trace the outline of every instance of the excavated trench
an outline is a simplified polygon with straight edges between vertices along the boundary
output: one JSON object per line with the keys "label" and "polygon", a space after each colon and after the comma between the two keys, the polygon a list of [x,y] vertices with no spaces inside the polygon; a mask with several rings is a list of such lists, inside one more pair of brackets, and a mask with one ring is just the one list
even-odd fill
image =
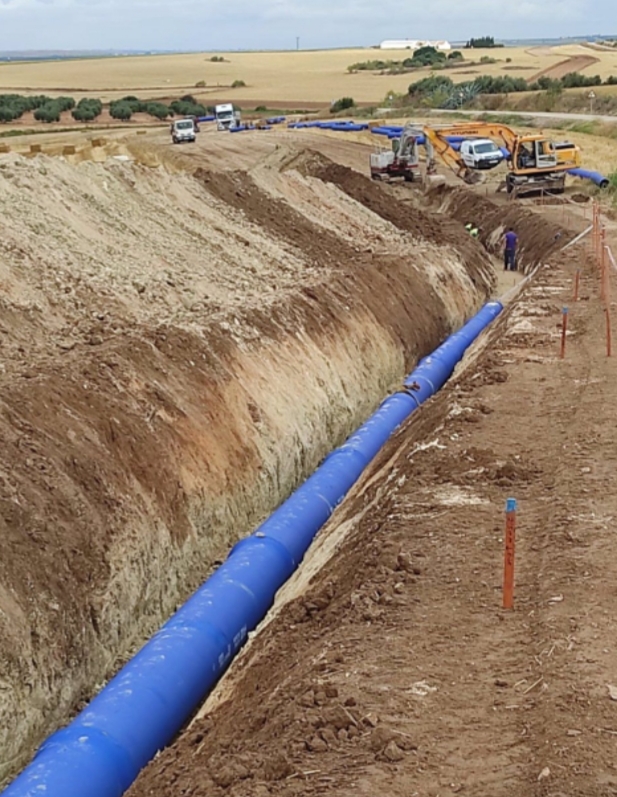
{"label": "excavated trench", "polygon": [[[415,363],[476,310],[494,290],[494,272],[485,250],[466,235],[459,220],[467,213],[468,191],[441,191],[431,197],[432,210],[400,205],[388,190],[311,152],[248,174],[199,172],[183,179],[195,215],[207,204],[211,234],[229,234],[236,244],[233,258],[224,258],[222,244],[208,252],[209,266],[223,283],[235,268],[232,301],[202,300],[189,316],[130,313],[122,302],[114,306],[115,328],[111,331],[104,320],[79,326],[98,287],[86,274],[76,279],[82,303],[51,328],[36,310],[4,297],[0,317],[7,360],[3,371],[0,422],[5,454],[0,479],[0,589],[1,677],[0,782],[15,774],[45,735],[62,725],[206,577],[235,541],[245,535],[296,487],[369,413]],[[551,252],[556,238],[532,212],[512,208],[507,219],[518,224],[527,268]],[[127,192],[152,191],[159,178],[122,164],[120,177]],[[503,213],[488,203],[483,216],[486,243],[494,242],[503,229]],[[140,245],[139,218],[128,212],[121,218],[136,252]],[[20,264],[36,260],[36,240],[25,237],[17,257]],[[161,212],[180,190],[161,174]],[[103,186],[119,176],[99,165],[94,175]],[[107,221],[104,203],[98,196],[101,230]],[[68,326],[77,331],[73,345],[65,345]],[[192,233],[186,225],[163,238]],[[265,274],[260,265],[264,259],[274,266]]]}

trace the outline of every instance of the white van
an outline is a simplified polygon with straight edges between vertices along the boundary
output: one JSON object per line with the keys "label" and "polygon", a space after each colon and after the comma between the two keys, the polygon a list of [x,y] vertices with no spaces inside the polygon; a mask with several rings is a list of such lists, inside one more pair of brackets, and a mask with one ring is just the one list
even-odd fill
{"label": "white van", "polygon": [[194,120],[191,118],[183,118],[172,122],[171,129],[172,142],[176,144],[184,142],[194,142],[196,139],[196,133]]}
{"label": "white van", "polygon": [[468,168],[473,169],[492,169],[501,163],[504,158],[503,154],[497,145],[490,139],[474,139],[461,142],[460,153],[463,161]]}

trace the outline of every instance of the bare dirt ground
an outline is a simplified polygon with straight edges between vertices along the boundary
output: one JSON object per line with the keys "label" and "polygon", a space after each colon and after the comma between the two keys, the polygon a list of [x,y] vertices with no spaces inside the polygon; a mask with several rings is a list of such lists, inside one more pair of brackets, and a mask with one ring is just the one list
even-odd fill
{"label": "bare dirt ground", "polygon": [[[202,718],[143,775],[135,794],[252,795],[310,793],[429,795],[459,793],[609,796],[615,784],[608,756],[616,729],[606,684],[612,682],[610,534],[612,515],[612,372],[601,354],[602,327],[589,270],[583,279],[586,298],[574,311],[568,361],[556,362],[556,323],[582,250],[558,251],[572,231],[558,211],[524,203],[501,206],[465,189],[422,192],[372,184],[366,177],[368,145],[334,137],[283,130],[232,135],[200,134],[198,146],[172,148],[164,131],[114,144],[99,163],[0,154],[0,352],[0,430],[5,448],[0,477],[0,709],[0,780],[14,772],[44,735],[62,723],[204,578],[237,538],[251,529],[363,418],[411,366],[495,290],[492,266],[506,222],[520,232],[522,269],[548,264],[496,332],[493,348],[401,433],[332,523],[264,634],[254,640]],[[518,610],[504,619],[498,608],[503,499],[512,492],[522,502]],[[470,239],[462,228],[472,213],[482,224],[481,244]],[[137,155],[138,164],[106,157],[111,152]]]}
{"label": "bare dirt ground", "polygon": [[[466,794],[482,797],[610,797],[617,794],[617,703],[611,696],[617,686],[614,549],[617,374],[604,349],[604,316],[597,298],[597,276],[582,246],[559,252],[549,248],[539,257],[543,267],[469,358],[466,369],[392,440],[322,533],[303,567],[281,594],[275,611],[250,643],[188,730],[145,771],[129,794],[253,797],[308,794],[443,797]],[[515,611],[501,610],[504,504],[509,495],[519,499]],[[581,301],[571,308],[566,360],[558,359],[561,307],[571,303],[572,279],[576,268],[583,269]],[[561,228],[546,220],[546,235],[556,234]]]}
{"label": "bare dirt ground", "polygon": [[152,166],[115,159],[74,164],[57,157],[0,155],[0,354],[0,435],[4,443],[0,477],[0,743],[0,781],[15,772],[46,734],[56,729],[196,587],[239,537],[249,532],[363,419],[421,355],[428,352],[491,294],[495,281],[490,259],[459,223],[419,209],[407,218],[369,178],[342,169],[350,189],[291,166],[298,155],[273,139],[200,138],[203,159],[178,153],[165,169],[155,147],[148,153]]}

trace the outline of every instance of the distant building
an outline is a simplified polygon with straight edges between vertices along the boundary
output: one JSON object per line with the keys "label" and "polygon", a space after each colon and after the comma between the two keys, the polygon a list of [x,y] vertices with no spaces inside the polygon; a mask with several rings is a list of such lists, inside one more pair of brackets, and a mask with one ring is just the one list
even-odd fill
{"label": "distant building", "polygon": [[442,40],[437,41],[419,40],[414,40],[406,39],[404,40],[386,40],[380,43],[380,49],[389,49],[400,50],[404,49],[415,50],[425,46],[431,46],[440,51],[449,51],[452,49],[451,45],[448,41]]}

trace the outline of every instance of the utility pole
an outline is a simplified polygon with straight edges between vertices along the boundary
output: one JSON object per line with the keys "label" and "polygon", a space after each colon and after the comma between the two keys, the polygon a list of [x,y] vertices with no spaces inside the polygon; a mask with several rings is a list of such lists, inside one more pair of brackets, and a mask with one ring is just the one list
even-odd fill
{"label": "utility pole", "polygon": [[596,97],[595,91],[591,90],[588,95],[588,98],[590,102],[590,113],[593,114],[593,104]]}
{"label": "utility pole", "polygon": [[299,50],[299,47],[300,37],[297,36],[296,39],[296,50]]}

